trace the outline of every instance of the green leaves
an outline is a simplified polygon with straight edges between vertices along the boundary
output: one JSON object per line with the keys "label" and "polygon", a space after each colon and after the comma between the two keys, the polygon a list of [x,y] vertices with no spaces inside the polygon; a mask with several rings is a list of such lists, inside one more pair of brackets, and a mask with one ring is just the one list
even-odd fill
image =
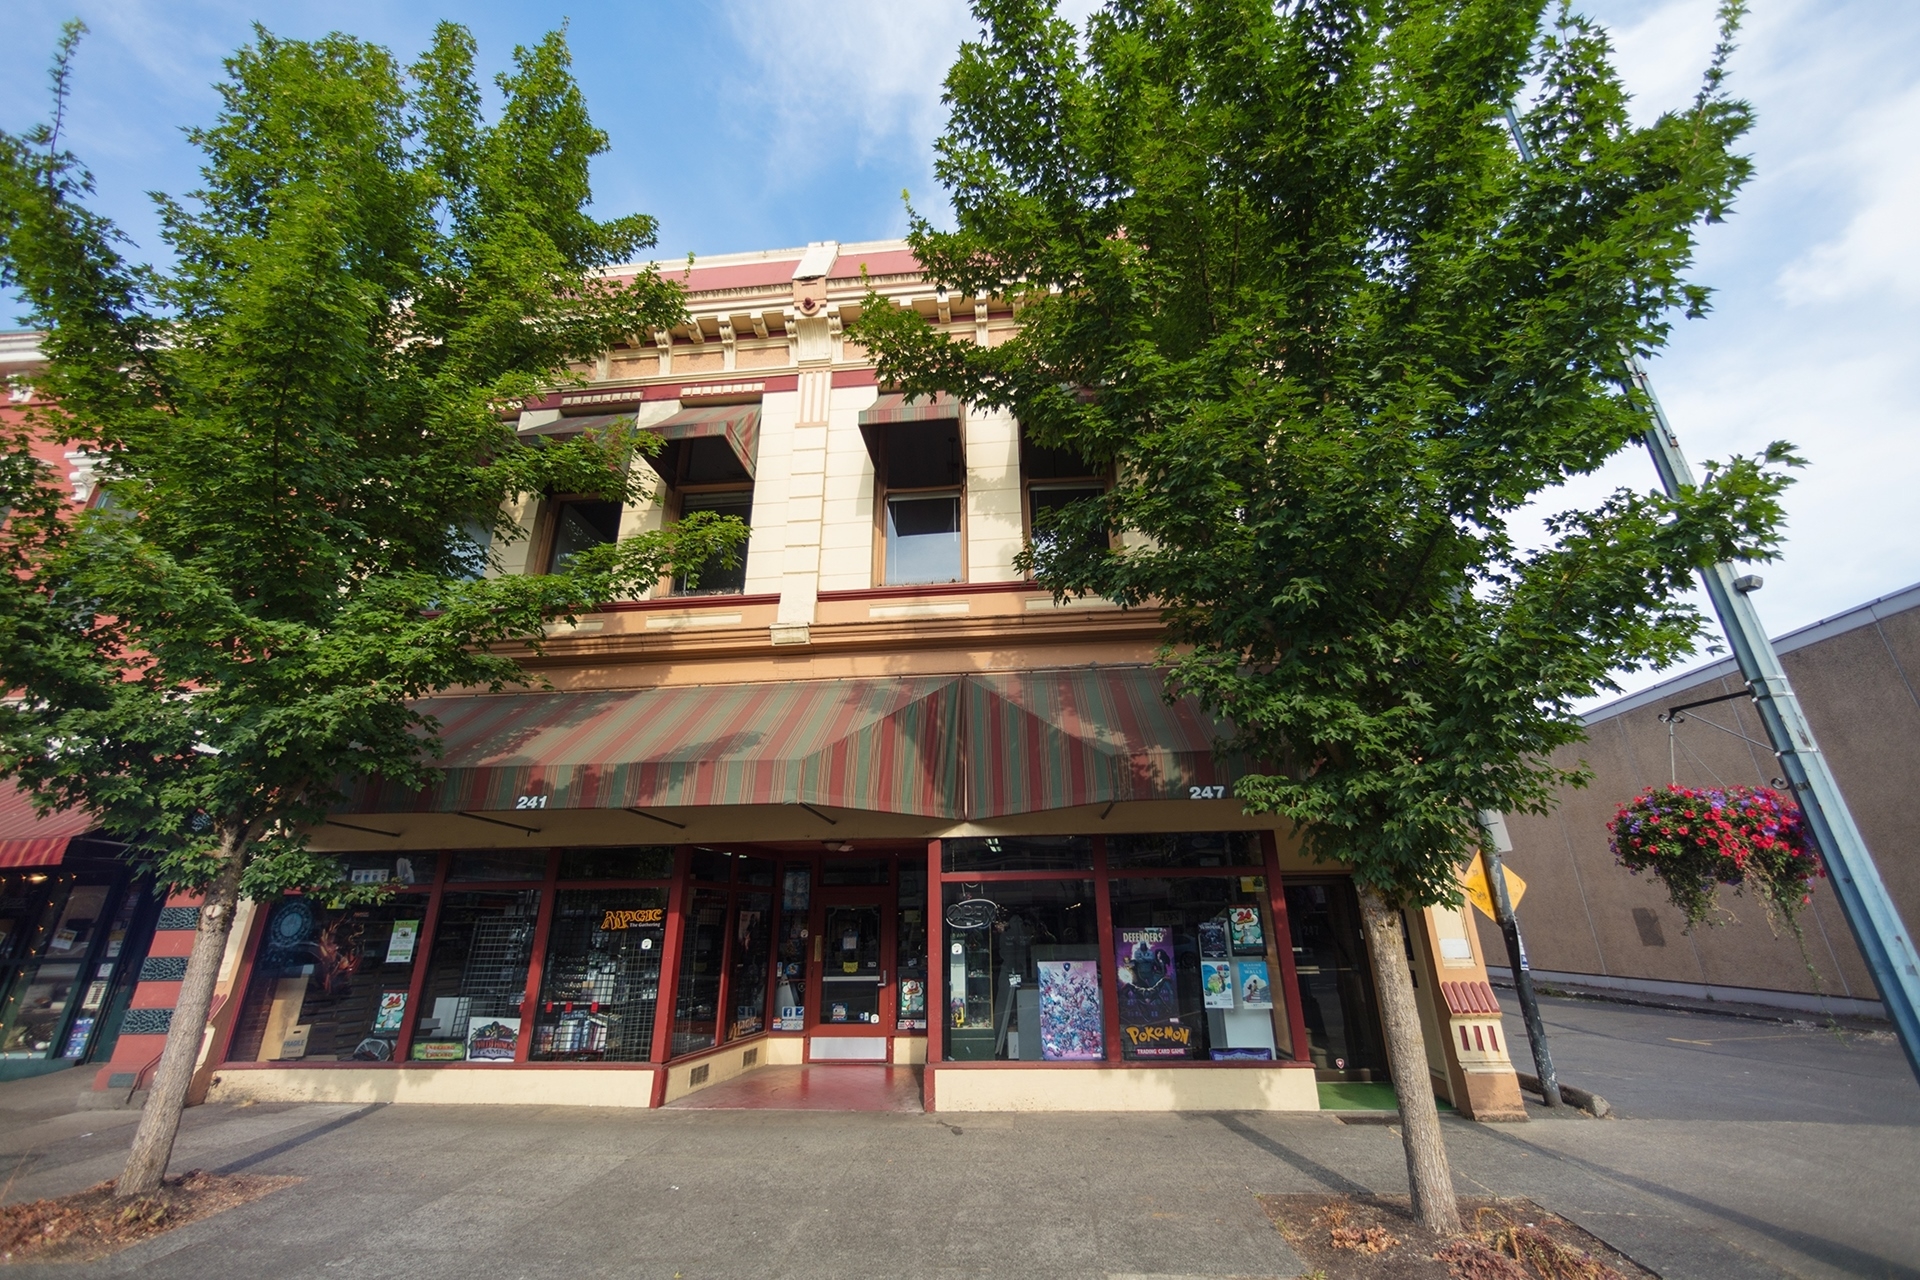
{"label": "green leaves", "polygon": [[[951,116],[936,162],[956,208],[952,233],[914,223],[915,253],[947,288],[1016,298],[1023,329],[992,349],[938,335],[915,314],[871,301],[854,329],[901,388],[1013,409],[1031,438],[1115,467],[1106,497],[1064,510],[1026,559],[1045,586],[1164,610],[1176,683],[1234,719],[1243,745],[1274,766],[1236,789],[1250,808],[1294,818],[1310,848],[1409,905],[1453,897],[1453,863],[1477,841],[1476,809],[1534,810],[1577,774],[1543,762],[1582,733],[1572,705],[1607,685],[1608,671],[1683,654],[1701,625],[1685,600],[1695,569],[1719,559],[1766,559],[1778,550],[1785,452],[1732,461],[1680,499],[1630,492],[1552,521],[1546,546],[1518,546],[1509,521],[1637,440],[1647,420],[1622,383],[1622,351],[1649,352],[1664,342],[1672,312],[1701,313],[1708,293],[1687,279],[1698,226],[1724,216],[1750,167],[1734,150],[1752,114],[1724,92],[1724,50],[1692,105],[1635,128],[1602,30],[1565,13],[1547,25],[1533,0],[1336,0],[1277,6],[1262,0],[1116,0],[1094,13],[1080,42],[1043,0],[981,0],[982,38],[964,48],[947,82]],[[1539,89],[1519,110],[1527,157],[1511,141],[1506,112],[1528,82]]]}
{"label": "green leaves", "polygon": [[424,782],[431,771],[434,728],[408,702],[445,687],[497,688],[525,680],[514,656],[539,647],[546,626],[736,548],[745,526],[709,517],[584,555],[562,575],[473,579],[475,549],[527,536],[506,514],[514,500],[557,492],[631,502],[642,488],[632,461],[658,443],[627,428],[523,445],[510,425],[522,396],[573,377],[572,368],[628,335],[681,319],[680,291],[645,269],[626,282],[606,273],[652,244],[650,218],[592,218],[588,166],[607,141],[590,121],[560,33],[516,54],[498,119],[483,117],[470,35],[443,23],[428,54],[408,70],[386,50],[342,35],[292,42],[264,31],[227,61],[216,120],[188,133],[205,157],[200,191],[160,203],[174,267],[133,267],[120,256],[118,232],[82,205],[90,181],[48,128],[0,137],[0,280],[25,294],[49,360],[39,386],[56,401],[37,429],[91,451],[108,507],[83,516],[66,510],[19,435],[0,457],[0,484],[15,512],[0,539],[11,573],[0,602],[0,683],[25,695],[0,709],[0,766],[49,804],[89,806],[106,827],[156,856],[163,879],[206,885],[229,849],[259,860],[243,877],[249,893],[333,880],[329,865],[306,854],[300,834],[356,775]]}

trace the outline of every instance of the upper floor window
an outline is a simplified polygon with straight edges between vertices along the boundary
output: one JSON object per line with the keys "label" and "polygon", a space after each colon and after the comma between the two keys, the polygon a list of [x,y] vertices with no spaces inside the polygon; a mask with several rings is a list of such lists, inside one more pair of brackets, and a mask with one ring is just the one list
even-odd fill
{"label": "upper floor window", "polygon": [[622,511],[621,503],[589,499],[560,499],[553,504],[553,527],[546,569],[550,573],[564,572],[576,557],[593,546],[618,541]]}
{"label": "upper floor window", "polygon": [[965,579],[963,523],[965,471],[960,419],[953,404],[903,405],[897,396],[883,396],[874,409],[862,414],[862,428],[874,457],[881,547],[880,579],[889,586],[957,582]]}
{"label": "upper floor window", "polygon": [[1106,481],[1099,471],[1071,450],[1038,446],[1028,440],[1023,429],[1021,437],[1021,460],[1024,514],[1029,541],[1042,541],[1049,536],[1041,531],[1042,518],[1045,514],[1085,499],[1098,497],[1106,490]]}
{"label": "upper floor window", "polygon": [[[724,437],[710,436],[671,441],[658,463],[672,490],[679,517],[705,510],[736,517],[751,524],[753,481],[736,451]],[[720,556],[712,557],[691,580],[684,574],[676,576],[671,587],[674,594],[736,594],[745,591],[747,547],[736,548],[736,564],[728,569]]]}

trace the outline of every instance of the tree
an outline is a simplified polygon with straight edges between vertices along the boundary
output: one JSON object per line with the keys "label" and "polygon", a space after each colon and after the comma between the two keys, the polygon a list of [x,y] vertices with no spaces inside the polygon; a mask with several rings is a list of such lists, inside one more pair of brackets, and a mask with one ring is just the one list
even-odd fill
{"label": "tree", "polygon": [[628,429],[526,447],[509,424],[521,399],[621,338],[683,319],[682,293],[652,272],[608,273],[655,241],[650,217],[591,218],[588,164],[608,143],[590,121],[561,32],[515,53],[497,120],[483,118],[470,35],[447,23],[411,69],[355,38],[285,41],[263,30],[229,59],[216,123],[187,132],[204,157],[204,187],[184,202],[159,197],[171,266],[133,266],[114,227],[84,206],[91,179],[58,138],[79,25],[72,25],[54,62],[55,120],[22,136],[0,135],[0,283],[18,289],[45,335],[47,410],[36,427],[91,450],[107,501],[92,513],[62,515],[45,479],[15,456],[4,473],[22,510],[0,545],[16,571],[5,593],[0,683],[19,693],[0,717],[0,765],[47,807],[84,806],[153,866],[158,881],[205,894],[184,986],[119,1195],[154,1191],[166,1166],[239,894],[262,899],[295,887],[350,897],[335,861],[308,851],[304,834],[357,777],[428,780],[437,728],[411,701],[448,686],[495,689],[525,680],[514,651],[539,647],[543,627],[663,577],[734,557],[746,528],[735,518],[692,516],[672,529],[593,549],[551,576],[481,576],[499,545],[527,534],[502,513],[514,496],[565,491],[630,501],[643,487],[630,462],[654,443]]}
{"label": "tree", "polygon": [[[1436,1231],[1459,1227],[1403,946],[1402,911],[1459,899],[1455,868],[1478,844],[1477,810],[1538,811],[1582,771],[1553,768],[1548,753],[1582,737],[1574,707],[1619,669],[1686,653],[1703,622],[1685,600],[1695,568],[1715,559],[1768,559],[1777,547],[1786,447],[1731,461],[1679,499],[1628,491],[1554,517],[1537,546],[1515,534],[1516,514],[1619,452],[1644,431],[1643,409],[1623,380],[1623,354],[1659,348],[1675,310],[1704,314],[1708,291],[1685,280],[1698,227],[1723,216],[1750,168],[1732,149],[1751,120],[1722,84],[1739,5],[1723,10],[1723,39],[1696,100],[1642,128],[1630,123],[1604,32],[1567,13],[1547,24],[1539,0],[1110,0],[1078,36],[1046,0],[975,0],[984,32],[951,67],[936,172],[953,200],[955,231],[914,220],[910,242],[931,277],[950,290],[1014,298],[1019,335],[991,349],[949,336],[872,296],[854,331],[899,386],[1012,409],[1034,440],[1112,468],[1111,488],[1046,518],[1025,562],[1057,596],[1088,593],[1164,612],[1172,685],[1232,719],[1239,747],[1270,764],[1234,786],[1247,811],[1291,818],[1311,855],[1353,868],[1384,1017],[1416,1211]],[[1517,155],[1505,112],[1532,85],[1519,118],[1535,158]]]}

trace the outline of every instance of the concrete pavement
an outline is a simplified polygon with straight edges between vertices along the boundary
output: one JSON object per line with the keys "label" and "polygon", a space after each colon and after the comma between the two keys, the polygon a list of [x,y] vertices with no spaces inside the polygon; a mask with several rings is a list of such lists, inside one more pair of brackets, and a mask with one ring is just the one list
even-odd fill
{"label": "concrete pavement", "polygon": [[[444,1277],[468,1280],[564,1274],[694,1280],[727,1277],[1236,1277],[1297,1275],[1300,1266],[1253,1200],[1258,1193],[1352,1189],[1404,1193],[1404,1163],[1395,1129],[1306,1115],[1002,1115],[302,1106],[202,1107],[189,1113],[173,1167],[302,1175],[302,1184],[84,1267],[20,1267],[21,1275],[105,1276]],[[1745,1025],[1711,1017],[1551,1002],[1562,1073],[1614,1100],[1624,1119],[1547,1118],[1507,1127],[1444,1122],[1462,1194],[1525,1195],[1579,1223],[1666,1277],[1920,1276],[1920,1093],[1873,1041],[1717,1042]],[[62,1193],[114,1176],[130,1135],[130,1114],[59,1113],[54,1094],[31,1106],[22,1090],[81,1081],[78,1073],[0,1086],[0,1162],[15,1175],[7,1200]],[[1812,1081],[1833,1096],[1808,1098],[1792,1081]],[[1679,1115],[1716,1099],[1725,1113]]]}

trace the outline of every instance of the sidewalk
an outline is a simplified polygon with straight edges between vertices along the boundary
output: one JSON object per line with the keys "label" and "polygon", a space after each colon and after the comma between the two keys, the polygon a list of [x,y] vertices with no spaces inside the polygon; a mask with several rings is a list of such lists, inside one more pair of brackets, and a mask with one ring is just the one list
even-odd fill
{"label": "sidewalk", "polygon": [[[20,1276],[420,1277],[459,1280],[566,1275],[702,1280],[742,1277],[1069,1277],[1073,1279],[1295,1276],[1301,1268],[1253,1199],[1259,1193],[1357,1190],[1405,1193],[1404,1161],[1396,1127],[1317,1115],[1211,1114],[990,1115],[758,1110],[592,1111],[569,1109],[254,1105],[190,1110],[172,1167],[301,1175],[303,1184],[84,1267],[18,1267]],[[1810,1108],[1803,1117],[1661,1118],[1664,1083],[1691,1062],[1700,1081],[1765,1071],[1777,1046],[1699,1048],[1711,1026],[1675,1027],[1676,1015],[1612,1008],[1602,1027],[1564,1031],[1568,1077],[1576,1080],[1591,1043],[1623,1054],[1673,1041],[1658,1071],[1602,1088],[1626,1118],[1606,1121],[1566,1117],[1498,1127],[1443,1120],[1460,1192],[1534,1198],[1671,1280],[1795,1276],[1920,1276],[1920,1215],[1912,1211],[1920,1158],[1920,1092],[1896,1076],[1898,1050],[1810,1037],[1780,1069],[1798,1076],[1813,1053],[1837,1076],[1879,1088],[1883,1100],[1857,1115]],[[131,1137],[132,1113],[62,1112],[49,1079],[78,1092],[83,1071],[0,1086],[0,1166],[15,1176],[6,1200],[61,1194],[114,1176]]]}

